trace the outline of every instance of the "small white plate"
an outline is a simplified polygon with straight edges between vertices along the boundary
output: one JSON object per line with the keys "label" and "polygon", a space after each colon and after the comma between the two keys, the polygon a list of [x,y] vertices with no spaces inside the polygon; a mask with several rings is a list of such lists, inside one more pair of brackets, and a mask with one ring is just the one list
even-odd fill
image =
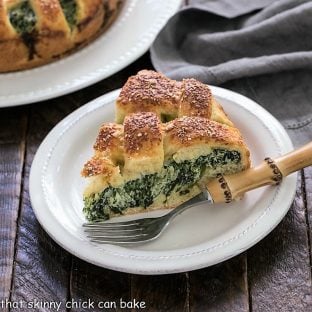
{"label": "small white plate", "polygon": [[[82,229],[82,224],[85,220],[82,211],[82,193],[86,182],[79,175],[84,162],[92,155],[92,147],[100,125],[105,122],[114,120],[114,102],[120,90],[116,90],[91,102],[72,113],[57,125],[45,139],[39,148],[32,165],[30,176],[30,193],[32,205],[39,222],[54,240],[71,253],[87,261],[100,266],[120,271],[142,274],[162,274],[193,270],[218,263],[238,254],[255,244],[272,230],[281,220],[288,210],[294,198],[296,185],[296,175],[294,174],[284,179],[279,187],[265,187],[248,193],[243,200],[235,203],[209,206],[203,205],[187,211],[176,218],[160,238],[150,243],[133,247],[122,247],[110,245],[98,245],[89,242]],[[217,87],[212,87],[212,92],[221,103],[228,114],[241,131],[251,151],[253,164],[259,164],[266,156],[275,157],[292,150],[293,146],[285,130],[274,117],[253,101],[239,94]],[[160,215],[165,211],[148,213],[148,215]],[[121,219],[131,219],[127,215]]]}
{"label": "small white plate", "polygon": [[36,102],[60,96],[80,89],[95,83],[115,73],[128,65],[147,51],[149,47],[158,33],[168,20],[177,10],[183,1],[181,0],[126,0],[124,5],[117,19],[105,33],[92,43],[73,54],[53,63],[30,70],[22,71],[14,73],[0,74],[0,108],[5,107]]}

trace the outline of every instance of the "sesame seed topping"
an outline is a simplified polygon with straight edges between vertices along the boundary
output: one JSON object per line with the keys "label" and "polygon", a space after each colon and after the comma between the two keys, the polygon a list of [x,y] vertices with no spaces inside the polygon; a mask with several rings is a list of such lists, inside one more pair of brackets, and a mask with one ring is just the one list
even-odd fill
{"label": "sesame seed topping", "polygon": [[122,89],[118,100],[120,104],[127,105],[134,105],[133,112],[138,111],[142,111],[142,107],[161,107],[165,104],[169,104],[177,109],[178,107],[178,101],[180,98],[182,93],[179,82],[170,79],[161,74],[154,71],[148,70],[141,70],[137,75],[130,77]]}
{"label": "sesame seed topping", "polygon": [[175,118],[179,116],[196,116],[210,118],[212,110],[212,97],[210,87],[194,79],[185,79],[181,82],[176,81],[168,78],[162,74],[151,70],[141,70],[137,75],[130,77],[122,89],[117,102],[117,110],[124,110],[123,115],[135,112],[149,111],[159,114],[169,115]]}
{"label": "sesame seed topping", "polygon": [[238,130],[236,129],[202,117],[182,117],[169,122],[166,124],[165,129],[166,135],[172,140],[176,139],[180,144],[185,145],[194,144],[189,141],[198,140],[206,142],[212,140],[220,142],[232,142],[233,140],[238,141],[242,143],[242,139],[240,134]]}
{"label": "sesame seed topping", "polygon": [[101,174],[103,174],[109,178],[112,174],[112,170],[110,166],[108,166],[108,164],[109,160],[95,155],[85,164],[81,173],[83,177],[89,177]]}
{"label": "sesame seed topping", "polygon": [[195,116],[202,117],[210,119],[212,110],[212,96],[210,88],[206,85],[194,79],[183,79],[182,84],[183,82],[183,95],[181,99],[180,110],[180,115],[189,116]]}
{"label": "sesame seed topping", "polygon": [[[124,131],[127,136],[127,140],[125,140],[125,151],[130,154],[134,152],[138,151],[142,149],[150,149],[161,142],[162,138],[160,123],[159,119],[155,113],[147,112],[138,113],[132,114],[126,117],[124,124]],[[146,134],[143,137],[142,133]]]}
{"label": "sesame seed topping", "polygon": [[108,124],[103,124],[100,129],[94,145],[94,149],[98,151],[104,151],[107,149],[112,147],[112,146],[120,144],[119,139],[119,134],[122,130],[122,126],[114,123],[106,123]]}

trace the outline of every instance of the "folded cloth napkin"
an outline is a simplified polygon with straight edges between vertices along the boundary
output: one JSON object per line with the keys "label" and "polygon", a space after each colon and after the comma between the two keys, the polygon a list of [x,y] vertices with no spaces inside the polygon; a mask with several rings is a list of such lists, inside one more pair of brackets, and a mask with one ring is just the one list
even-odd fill
{"label": "folded cloth napkin", "polygon": [[160,33],[151,48],[151,56],[154,67],[172,78],[179,79],[187,77],[194,77],[203,82],[220,86],[242,93],[258,102],[279,119],[288,131],[296,146],[312,140],[312,1],[296,0],[234,0],[193,0],[170,19],[168,23]]}

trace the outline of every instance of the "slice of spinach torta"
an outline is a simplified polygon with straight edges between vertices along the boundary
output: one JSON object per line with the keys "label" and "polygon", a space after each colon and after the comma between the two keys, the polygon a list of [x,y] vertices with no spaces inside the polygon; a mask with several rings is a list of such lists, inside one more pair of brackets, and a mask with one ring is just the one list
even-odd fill
{"label": "slice of spinach torta", "polygon": [[158,209],[175,207],[200,193],[200,186],[219,173],[224,174],[234,173],[245,169],[250,166],[249,152],[240,133],[236,128],[201,117],[180,117],[166,123],[161,123],[157,115],[151,112],[142,112],[128,115],[125,119],[124,124],[108,123],[101,126],[98,136],[94,145],[94,155],[84,166],[81,174],[89,180],[84,195],[84,212],[88,220],[92,221],[102,219],[107,219],[114,216]]}
{"label": "slice of spinach torta", "polygon": [[113,216],[157,209],[175,207],[200,193],[202,185],[218,174],[232,174],[250,167],[250,154],[240,132],[233,124],[212,94],[209,86],[194,79],[184,79],[180,82],[167,78],[163,74],[148,70],[142,70],[137,75],[130,77],[122,89],[116,103],[116,123],[106,123],[101,126],[94,147],[94,155],[84,166],[81,174],[89,180],[84,195],[84,212],[88,220],[108,219]]}

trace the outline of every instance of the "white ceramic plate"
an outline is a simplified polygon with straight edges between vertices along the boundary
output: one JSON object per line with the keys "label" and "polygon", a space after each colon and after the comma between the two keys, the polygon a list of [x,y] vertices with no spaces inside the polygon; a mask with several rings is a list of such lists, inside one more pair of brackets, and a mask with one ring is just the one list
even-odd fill
{"label": "white ceramic plate", "polygon": [[101,80],[115,73],[128,65],[147,51],[149,47],[158,33],[168,20],[177,10],[181,4],[182,0],[127,0],[117,19],[107,31],[95,41],[83,49],[61,60],[35,69],[5,74],[0,74],[0,107],[5,107],[36,102],[52,98],[66,94],[88,86]]}
{"label": "white ceramic plate", "polygon": [[[99,126],[103,123],[114,119],[114,101],[120,91],[116,90],[93,101],[69,115],[54,128],[42,143],[33,161],[30,177],[30,192],[32,205],[39,222],[54,240],[74,255],[94,264],[115,270],[141,274],[162,274],[193,270],[221,262],[240,253],[253,245],[270,232],[281,220],[289,209],[295,194],[296,175],[288,176],[279,187],[267,187],[249,192],[241,202],[211,206],[203,205],[187,211],[176,218],[160,238],[150,243],[134,247],[122,247],[110,245],[98,245],[89,242],[82,230],[82,224],[85,220],[82,211],[82,194],[85,182],[80,176],[80,171],[85,161],[90,157]],[[267,156],[275,157],[289,151],[293,148],[290,140],[284,129],[275,118],[253,101],[239,94],[220,88],[212,87],[212,92],[221,103],[234,122],[241,130],[251,151],[253,164],[257,164]],[[159,215],[165,212],[164,211],[148,213],[150,215]],[[129,219],[134,217],[125,216],[120,219]]]}

